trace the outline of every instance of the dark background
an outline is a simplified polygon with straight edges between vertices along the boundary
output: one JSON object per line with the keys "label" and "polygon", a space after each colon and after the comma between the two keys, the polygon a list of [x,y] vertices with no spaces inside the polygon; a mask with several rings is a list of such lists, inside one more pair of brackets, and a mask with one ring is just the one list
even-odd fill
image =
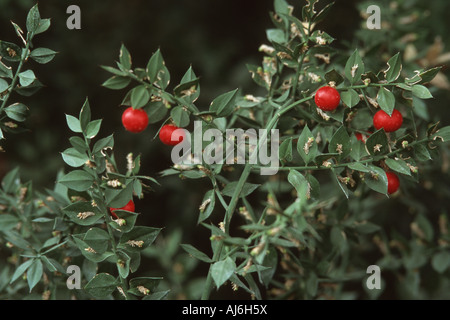
{"label": "dark background", "polygon": [[[256,89],[245,65],[249,63],[259,64],[263,55],[257,50],[266,40],[265,29],[273,27],[268,12],[273,10],[273,0],[138,0],[78,1],[42,0],[38,3],[42,18],[51,18],[52,25],[48,32],[36,37],[34,42],[36,47],[47,47],[59,52],[55,59],[47,65],[32,64],[31,68],[46,87],[30,98],[14,97],[26,103],[30,110],[30,116],[26,123],[31,132],[9,137],[3,144],[7,152],[0,154],[0,176],[19,164],[23,180],[33,180],[36,189],[53,188],[57,171],[65,167],[59,153],[70,146],[68,140],[71,134],[65,123],[65,114],[77,115],[85,99],[89,97],[93,119],[102,118],[103,124],[99,136],[106,136],[114,132],[116,144],[115,153],[119,163],[125,171],[125,156],[130,152],[143,155],[141,173],[157,178],[162,185],[142,199],[136,201],[136,210],[142,213],[137,223],[164,228],[159,241],[164,242],[173,231],[182,230],[179,242],[193,244],[200,248],[209,248],[209,231],[196,226],[199,205],[209,185],[195,180],[180,181],[177,177],[159,178],[157,173],[171,166],[170,151],[157,140],[152,140],[160,124],[152,125],[141,135],[132,134],[124,130],[120,121],[122,110],[119,105],[127,90],[113,91],[100,86],[110,75],[99,65],[114,65],[118,58],[120,46],[123,42],[132,55],[134,66],[145,67],[152,53],[160,48],[171,75],[171,87],[177,84],[191,64],[195,72],[200,78],[201,96],[197,104],[199,108],[206,109],[213,98],[222,93],[237,88],[253,94]],[[358,1],[337,1],[331,14],[319,27],[338,40],[333,45],[338,47],[345,43],[351,43],[354,32],[360,27],[361,20],[355,5]],[[9,19],[25,28],[26,13],[35,2],[30,0],[0,0],[0,39],[12,42],[19,42]],[[81,7],[82,30],[68,30],[66,26],[67,15],[66,10],[71,3]],[[436,24],[433,30],[441,33],[449,30],[448,25]],[[150,273],[155,276],[165,276],[163,268],[159,271],[156,266]],[[201,275],[205,275],[206,268],[201,266],[197,271]],[[303,1],[291,1],[298,9]],[[446,13],[433,11],[441,17]]]}

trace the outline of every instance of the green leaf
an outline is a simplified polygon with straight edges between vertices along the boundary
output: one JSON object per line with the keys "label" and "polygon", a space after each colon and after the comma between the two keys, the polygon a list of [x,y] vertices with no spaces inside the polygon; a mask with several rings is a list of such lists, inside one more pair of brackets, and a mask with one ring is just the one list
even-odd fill
{"label": "green leaf", "polygon": [[97,207],[93,207],[91,202],[84,201],[80,201],[71,204],[63,208],[62,211],[70,220],[79,225],[85,226],[89,226],[94,224],[104,216]]}
{"label": "green leaf", "polygon": [[94,178],[89,174],[85,171],[81,170],[74,170],[76,171],[72,171],[65,175],[60,178],[58,182],[62,184],[72,190],[81,192],[86,191],[91,187],[94,182]]}
{"label": "green leaf", "polygon": [[288,178],[288,182],[296,189],[297,193],[297,197],[301,199],[306,199],[305,195],[307,195],[309,187],[308,182],[304,176],[299,172],[295,170],[289,170]]}
{"label": "green leaf", "polygon": [[31,292],[34,287],[38,284],[41,279],[43,275],[43,265],[40,259],[34,259],[34,260],[30,267],[28,268],[27,273],[27,281],[30,291]]}
{"label": "green leaf", "polygon": [[308,276],[306,282],[306,289],[309,295],[312,297],[316,296],[319,283],[317,275],[313,272],[311,272]]}
{"label": "green leaf", "polygon": [[159,101],[154,101],[156,102],[150,102],[147,106],[149,107],[146,107],[149,119],[149,123],[152,124],[160,121],[164,119],[168,113],[168,109],[163,103]]}
{"label": "green leaf", "polygon": [[32,84],[36,79],[36,77],[33,71],[31,70],[27,70],[20,73],[19,74],[19,81],[21,86],[26,87]]}
{"label": "green leaf", "polygon": [[336,87],[344,81],[344,79],[341,74],[334,69],[331,70],[324,74],[324,76],[327,83],[331,82],[331,81],[335,82]]}
{"label": "green leaf", "polygon": [[388,62],[387,61],[388,66],[388,70],[384,71],[386,81],[391,82],[397,80],[400,75],[402,68],[400,53],[397,53],[397,54],[390,58]]}
{"label": "green leaf", "polygon": [[48,63],[53,60],[57,53],[57,52],[47,48],[36,48],[30,53],[30,57],[35,61],[41,64],[45,64]]}
{"label": "green leaf", "polygon": [[317,43],[318,43],[318,38],[320,37],[322,42],[323,40],[324,42],[324,44],[331,44],[335,39],[325,32],[317,30],[315,30],[311,35],[309,38],[309,40],[314,42]]}
{"label": "green leaf", "polygon": [[87,138],[91,139],[95,137],[98,133],[101,127],[102,121],[102,119],[97,119],[99,120],[94,120],[88,123],[85,134]]}
{"label": "green leaf", "polygon": [[[200,95],[200,89],[199,80],[195,74],[191,66],[186,72],[183,76],[180,82],[180,85],[174,88],[175,95],[182,97],[186,100],[186,99],[191,103],[196,101]],[[183,91],[187,89],[187,92]]]}
{"label": "green leaf", "polygon": [[417,97],[421,99],[428,99],[433,98],[428,88],[422,85],[417,84],[413,86],[412,87],[412,94]]}
{"label": "green leaf", "polygon": [[22,49],[17,45],[16,44],[0,40],[0,56],[7,61],[14,62],[19,62],[21,59],[22,53]]}
{"label": "green leaf", "polygon": [[239,89],[235,89],[235,90],[222,94],[216,98],[214,99],[209,108],[210,111],[215,113],[218,117],[225,117],[229,115],[234,111],[236,98],[238,90]]}
{"label": "green leaf", "polygon": [[213,261],[213,260],[209,258],[206,254],[202,252],[193,246],[189,244],[181,244],[181,247],[188,253],[195,258],[207,263],[212,263]]}
{"label": "green leaf", "polygon": [[286,42],[286,36],[283,30],[277,29],[267,29],[266,32],[267,39],[271,42],[279,43],[281,44]]}
{"label": "green leaf", "polygon": [[411,175],[411,171],[404,160],[400,159],[396,159],[396,160],[388,158],[388,159],[385,160],[386,165],[392,170],[406,175]]}
{"label": "green leaf", "polygon": [[105,253],[108,248],[109,244],[111,240],[109,234],[105,230],[95,227],[94,228],[90,228],[86,233],[83,239],[84,242],[90,247],[95,250],[98,254],[102,254]]}
{"label": "green leaf", "polygon": [[110,66],[106,66],[102,65],[100,67],[108,72],[113,74],[117,76],[126,77],[127,77],[128,73],[119,69]]}
{"label": "green leaf", "polygon": [[344,194],[347,199],[349,198],[349,191],[345,183],[342,182],[339,178],[339,177],[334,168],[332,168],[331,171],[333,176],[339,187]]}
{"label": "green leaf", "polygon": [[278,257],[276,248],[274,246],[270,246],[268,250],[268,252],[265,256],[261,266],[260,268],[266,267],[268,269],[259,270],[258,273],[260,276],[262,282],[267,286],[270,284],[276,271],[278,262]]}
{"label": "green leaf", "polygon": [[126,87],[130,84],[131,80],[132,79],[127,77],[121,76],[112,76],[112,77],[108,79],[104,82],[102,84],[103,87],[114,90],[120,90]]}
{"label": "green leaf", "polygon": [[343,91],[341,94],[341,99],[345,105],[351,108],[355,106],[359,103],[360,99],[359,95],[354,89],[350,89],[346,91]]}
{"label": "green leaf", "polygon": [[355,227],[356,232],[363,234],[368,234],[373,233],[381,229],[381,227],[373,223],[367,221],[363,223],[358,223]]}
{"label": "green leaf", "polygon": [[19,168],[20,167],[16,167],[5,175],[2,180],[2,184],[1,182],[2,187],[6,194],[7,193],[13,193],[17,191],[20,185]]}
{"label": "green leaf", "polygon": [[371,189],[382,194],[387,194],[387,189],[388,183],[386,174],[384,170],[378,167],[372,165],[368,165],[371,171],[370,173],[366,173],[365,176],[364,181],[367,186]]}
{"label": "green leaf", "polygon": [[8,117],[13,120],[20,122],[22,122],[26,120],[28,112],[28,109],[24,104],[20,103],[16,103],[11,105],[4,109],[5,112]]}
{"label": "green leaf", "polygon": [[365,165],[361,163],[357,162],[347,165],[349,166],[347,167],[353,170],[366,173],[370,172],[370,168],[369,168]]}
{"label": "green leaf", "polygon": [[211,269],[211,275],[215,283],[217,288],[218,288],[232,276],[236,269],[236,266],[234,261],[229,257],[228,256],[225,260],[219,261],[212,264]]}
{"label": "green leaf", "polygon": [[427,161],[432,159],[430,154],[426,146],[422,144],[418,144],[413,147],[415,156],[416,156],[416,160],[421,161]]}
{"label": "green leaf", "polygon": [[11,214],[0,214],[0,231],[7,231],[13,229],[20,221],[20,219],[15,216]]}
{"label": "green leaf", "polygon": [[111,294],[115,289],[118,284],[116,278],[109,274],[105,273],[98,274],[88,282],[84,288],[85,291],[91,295],[96,298],[105,298]]}
{"label": "green leaf", "polygon": [[170,292],[170,290],[167,290],[163,291],[159,291],[152,294],[151,292],[150,294],[145,296],[142,300],[165,300],[168,295]]}
{"label": "green leaf", "polygon": [[130,70],[132,65],[132,61],[131,56],[124,44],[122,44],[121,47],[119,55],[119,60],[122,67],[126,70]]}
{"label": "green leaf", "polygon": [[132,212],[121,210],[114,210],[114,213],[121,219],[125,220],[124,224],[119,225],[115,220],[108,223],[115,229],[118,230],[123,233],[126,233],[131,231],[134,227],[138,214],[134,212]]}
{"label": "green leaf", "polygon": [[292,143],[293,139],[292,138],[288,138],[282,142],[279,148],[279,157],[280,161],[287,162],[292,161],[293,157],[293,150]]}
{"label": "green leaf", "polygon": [[13,275],[10,281],[10,283],[12,283],[17,279],[24,274],[27,269],[33,264],[34,260],[35,259],[31,259],[24,262],[20,265],[18,266]]}
{"label": "green leaf", "polygon": [[350,136],[349,136],[345,127],[346,126],[341,126],[333,135],[328,145],[328,151],[331,153],[338,153],[340,158],[342,159],[346,157],[350,154],[351,150]]}
{"label": "green leaf", "polygon": [[361,79],[361,75],[365,72],[365,67],[357,49],[356,49],[349,58],[346,63],[345,68],[345,74],[346,78],[350,81],[352,85],[359,81]]}
{"label": "green leaf", "polygon": [[[128,292],[137,296],[145,296],[150,295],[155,292],[155,291],[162,279],[163,278],[157,277],[137,277],[132,279],[131,279],[129,283],[129,288]],[[146,291],[144,292],[141,291]]]}
{"label": "green leaf", "polygon": [[297,144],[297,150],[299,154],[307,166],[314,158],[315,158],[318,152],[318,146],[313,135],[307,125],[303,128],[303,129],[298,139]]}
{"label": "green leaf", "polygon": [[76,117],[69,115],[66,114],[66,121],[68,126],[70,130],[76,133],[81,133],[82,131],[81,127],[80,122]]}
{"label": "green leaf", "polygon": [[421,213],[422,214],[418,214],[415,220],[420,230],[422,231],[426,241],[430,242],[433,240],[434,236],[434,227],[426,216],[425,214]]}
{"label": "green leaf", "polygon": [[29,33],[35,34],[35,33],[39,27],[40,21],[41,21],[40,16],[39,9],[38,11],[38,6],[36,3],[29,11],[27,17],[26,23],[26,27]]}
{"label": "green leaf", "polygon": [[68,148],[62,153],[62,157],[65,163],[72,167],[80,167],[84,165],[89,159],[86,153],[82,153],[77,150],[78,149],[72,148]]}
{"label": "green leaf", "polygon": [[19,38],[23,38],[24,32],[21,27],[12,21],[11,22]]}
{"label": "green leaf", "polygon": [[101,151],[106,148],[113,148],[114,146],[114,137],[115,136],[111,135],[110,136],[100,139],[95,143],[93,149],[92,149],[94,154],[95,154]]}
{"label": "green leaf", "polygon": [[209,190],[204,195],[200,209],[200,213],[198,219],[198,223],[202,222],[203,221],[209,217],[213,211],[215,206],[215,194],[214,190]]}
{"label": "green leaf", "polygon": [[[245,183],[240,194],[240,197],[245,197],[249,195],[259,187],[259,184]],[[233,181],[225,186],[221,193],[225,196],[227,196],[232,197],[235,191],[238,181]]]}
{"label": "green leaf", "polygon": [[46,256],[41,256],[41,260],[50,272],[56,272],[58,271],[62,273],[62,274],[66,273],[66,269],[57,261],[55,259],[49,258]]}
{"label": "green leaf", "polygon": [[156,238],[161,230],[162,229],[143,226],[136,226],[134,229],[127,233],[123,234],[120,238],[120,246],[130,251],[139,251],[144,249],[153,243]]}
{"label": "green leaf", "polygon": [[113,189],[115,188],[109,188],[105,190],[106,205],[113,208],[119,208],[123,207],[132,199],[133,195],[133,185],[132,181],[128,181],[130,182],[127,182],[125,188]]}
{"label": "green leaf", "polygon": [[433,68],[432,68],[428,70],[424,71],[419,74],[421,79],[422,80],[418,83],[421,84],[425,84],[431,82],[439,72],[442,68],[441,66]]}
{"label": "green leaf", "polygon": [[85,133],[88,125],[90,123],[91,119],[91,110],[89,101],[86,97],[86,99],[80,111],[79,116],[79,120],[81,129],[83,133]]}
{"label": "green leaf", "polygon": [[366,148],[370,155],[374,155],[376,156],[384,154],[388,152],[389,150],[388,140],[383,128],[382,128],[377,131],[369,136],[366,141]]}
{"label": "green leaf", "polygon": [[79,239],[85,235],[83,234],[74,234],[76,235],[72,235],[73,240],[83,256],[90,261],[97,263],[104,261],[109,258],[113,256],[115,254],[112,252],[107,252],[101,253],[101,254],[94,251],[93,250],[88,244],[81,239]]}
{"label": "green leaf", "polygon": [[286,0],[274,0],[274,4],[273,2],[274,8],[276,13],[280,15],[288,15],[290,11],[288,3],[287,4]]}
{"label": "green leaf", "polygon": [[134,109],[140,108],[146,105],[149,101],[151,96],[147,88],[143,85],[139,85],[131,90],[131,103]]}
{"label": "green leaf", "polygon": [[312,22],[317,23],[324,19],[328,14],[331,10],[331,9],[334,4],[334,2],[332,2],[326,5],[326,6],[313,16],[312,21]]}
{"label": "green leaf", "polygon": [[337,225],[333,225],[331,229],[330,236],[330,238],[331,244],[341,252],[345,251],[347,247],[347,238],[345,232]]}
{"label": "green leaf", "polygon": [[389,116],[391,116],[395,106],[395,97],[393,93],[387,89],[383,87],[382,86],[379,90],[377,97],[377,101],[379,104],[381,109],[386,112]]}
{"label": "green leaf", "polygon": [[303,128],[303,129],[297,141],[297,150],[300,156],[306,164],[309,164],[316,156],[318,152],[318,147],[315,139],[313,135],[309,129],[307,125]]}
{"label": "green leaf", "polygon": [[159,49],[152,55],[149,61],[146,68],[146,72],[151,83],[155,84],[164,89],[166,88],[170,81],[170,75],[168,70],[165,65],[163,57]]}
{"label": "green leaf", "polygon": [[190,120],[189,116],[189,112],[184,109],[184,107],[178,106],[171,110],[171,117],[177,127],[185,127],[188,125]]}
{"label": "green leaf", "polygon": [[35,35],[40,34],[48,30],[51,24],[51,20],[49,19],[40,19],[40,21],[38,27],[35,32]]}
{"label": "green leaf", "polygon": [[[7,66],[1,61],[0,62],[0,77],[4,77],[8,78],[13,79],[13,75],[12,68]],[[0,90],[0,92],[3,92],[5,90]],[[1,44],[1,40],[0,42]]]}
{"label": "green leaf", "polygon": [[117,258],[116,264],[119,274],[122,279],[126,279],[129,275],[130,271],[130,263],[131,259],[129,255],[122,251],[118,251],[116,254],[116,260]]}
{"label": "green leaf", "polygon": [[87,152],[88,148],[88,146],[86,146],[86,142],[81,138],[78,136],[74,136],[69,138],[69,142],[70,142],[73,148],[75,148],[78,152],[83,153]]}
{"label": "green leaf", "polygon": [[449,268],[450,264],[450,253],[447,251],[440,251],[433,255],[431,262],[433,269],[437,272],[441,274],[443,273]]}
{"label": "green leaf", "polygon": [[9,87],[9,86],[8,82],[2,79],[0,79],[0,93],[2,93],[6,91]]}

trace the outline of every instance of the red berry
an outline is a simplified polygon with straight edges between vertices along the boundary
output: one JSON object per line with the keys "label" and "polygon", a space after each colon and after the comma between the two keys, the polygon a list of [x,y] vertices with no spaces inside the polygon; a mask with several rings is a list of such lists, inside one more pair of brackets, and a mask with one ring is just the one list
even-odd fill
{"label": "red berry", "polygon": [[124,207],[120,208],[110,208],[111,215],[116,219],[118,218],[118,217],[115,212],[115,210],[121,210],[133,212],[135,211],[135,205],[133,201],[134,200],[130,200]]}
{"label": "red berry", "polygon": [[398,189],[400,185],[400,182],[398,177],[395,173],[388,171],[386,174],[388,182],[388,193],[390,194],[395,193]]}
{"label": "red berry", "polygon": [[162,142],[167,145],[174,146],[183,141],[184,137],[184,134],[181,135],[176,141],[174,136],[174,140],[172,140],[172,135],[175,130],[180,129],[176,126],[171,124],[167,124],[162,127],[159,133],[159,137]]}
{"label": "red berry", "polygon": [[376,130],[383,128],[385,132],[393,132],[399,129],[402,125],[403,121],[403,117],[401,113],[397,110],[395,108],[391,116],[388,115],[385,111],[381,110],[380,110],[374,115],[373,120],[373,124]]}
{"label": "red berry", "polygon": [[133,133],[137,133],[141,132],[146,129],[147,126],[149,121],[147,113],[142,109],[133,109],[133,107],[129,107],[123,112],[122,117],[122,123],[126,130]]}
{"label": "red berry", "polygon": [[315,102],[316,104],[321,110],[326,111],[331,111],[337,108],[340,102],[340,95],[338,91],[334,88],[329,86],[325,86],[318,89],[315,95]]}

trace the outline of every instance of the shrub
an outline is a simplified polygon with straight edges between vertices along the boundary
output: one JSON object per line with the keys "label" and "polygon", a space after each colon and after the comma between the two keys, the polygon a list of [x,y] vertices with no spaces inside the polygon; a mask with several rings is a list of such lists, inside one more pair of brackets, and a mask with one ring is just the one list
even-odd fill
{"label": "shrub", "polygon": [[[140,156],[128,155],[125,173],[121,173],[113,153],[114,137],[97,138],[103,120],[91,120],[91,105],[87,99],[78,116],[66,115],[68,128],[76,135],[69,138],[70,146],[61,154],[70,171],[60,173],[54,188],[39,192],[33,190],[31,182],[21,183],[18,168],[4,176],[0,198],[0,243],[5,246],[6,262],[1,262],[0,291],[5,298],[22,298],[31,293],[47,298],[62,299],[74,295],[78,298],[150,299],[172,297],[187,290],[177,288],[176,282],[189,281],[193,258],[209,267],[200,282],[185,284],[198,288],[191,297],[209,299],[214,289],[242,290],[253,299],[361,299],[381,297],[422,298],[445,297],[450,263],[447,207],[436,202],[432,211],[416,197],[419,192],[426,192],[432,199],[445,199],[447,174],[441,182],[432,177],[445,168],[450,128],[432,120],[427,104],[433,97],[437,75],[443,76],[440,65],[430,65],[426,68],[405,56],[403,47],[396,42],[411,30],[398,27],[394,16],[387,42],[383,34],[363,29],[356,33],[357,42],[343,49],[333,47],[336,40],[329,34],[316,28],[333,11],[333,2],[316,9],[317,1],[308,1],[297,17],[294,8],[284,0],[275,0],[271,17],[274,27],[266,31],[268,43],[261,45],[262,61],[260,65],[247,64],[247,68],[258,89],[254,94],[234,88],[214,98],[207,109],[195,105],[200,95],[200,80],[191,66],[175,86],[160,49],[153,53],[145,66],[135,66],[128,48],[122,44],[116,66],[101,66],[110,76],[102,85],[113,90],[126,90],[120,105],[125,108],[143,109],[147,114],[150,126],[175,125],[188,138],[170,148],[173,159],[183,153],[186,157],[160,173],[160,179],[179,177],[184,183],[208,185],[208,190],[200,198],[196,228],[206,228],[210,234],[210,248],[199,248],[190,242],[179,245],[189,255],[179,280],[140,276],[141,258],[154,257],[168,269],[181,237],[180,232],[168,235],[170,248],[153,244],[162,229],[138,225],[136,212],[118,209],[113,216],[109,208],[123,208],[133,197],[140,198],[158,181],[140,173]],[[2,58],[18,65],[15,73],[2,63],[5,93],[0,111],[12,120],[24,120],[26,107],[20,102],[7,107],[12,92],[35,89],[38,83],[33,71],[21,71],[28,57],[42,63],[49,62],[56,53],[48,48],[31,50],[33,37],[49,26],[49,20],[41,19],[36,5],[28,14],[26,39],[18,25],[14,25],[26,48],[2,41]],[[83,290],[70,290],[66,283],[69,265],[82,267]],[[367,270],[370,265],[378,265],[383,273],[381,289],[371,290],[366,284]],[[411,7],[394,2],[405,15],[412,14]],[[431,180],[439,186],[429,191]],[[319,100],[317,90],[324,90]]]}

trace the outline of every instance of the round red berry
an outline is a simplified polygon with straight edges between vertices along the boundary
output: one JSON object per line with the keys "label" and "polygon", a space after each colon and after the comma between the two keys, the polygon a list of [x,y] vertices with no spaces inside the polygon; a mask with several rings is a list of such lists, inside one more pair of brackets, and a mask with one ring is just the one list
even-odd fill
{"label": "round red berry", "polygon": [[161,129],[159,133],[159,137],[161,141],[162,142],[167,145],[174,146],[183,141],[184,137],[184,133],[176,139],[174,136],[172,140],[172,135],[175,130],[180,129],[176,126],[171,124],[165,124]]}
{"label": "round red berry", "polygon": [[373,120],[373,124],[376,130],[383,128],[385,132],[393,132],[399,129],[402,125],[403,121],[403,117],[401,113],[397,110],[395,108],[391,116],[388,115],[385,111],[381,110],[380,110],[374,115]]}
{"label": "round red berry", "polygon": [[123,112],[122,117],[122,123],[126,130],[133,133],[138,133],[144,131],[148,125],[149,119],[147,113],[142,109],[134,109],[133,107],[129,107]]}
{"label": "round red berry", "polygon": [[386,174],[388,182],[388,193],[390,194],[395,193],[398,189],[400,185],[400,181],[398,177],[395,173],[388,171]]}
{"label": "round red berry", "polygon": [[315,102],[316,104],[321,110],[326,111],[331,111],[337,108],[340,102],[340,95],[338,91],[333,87],[327,86],[325,86],[318,89],[315,95]]}
{"label": "round red berry", "polygon": [[110,208],[111,215],[116,219],[118,218],[118,217],[115,212],[117,210],[121,210],[133,212],[135,211],[135,205],[133,201],[134,200],[130,200],[124,207],[118,208]]}

